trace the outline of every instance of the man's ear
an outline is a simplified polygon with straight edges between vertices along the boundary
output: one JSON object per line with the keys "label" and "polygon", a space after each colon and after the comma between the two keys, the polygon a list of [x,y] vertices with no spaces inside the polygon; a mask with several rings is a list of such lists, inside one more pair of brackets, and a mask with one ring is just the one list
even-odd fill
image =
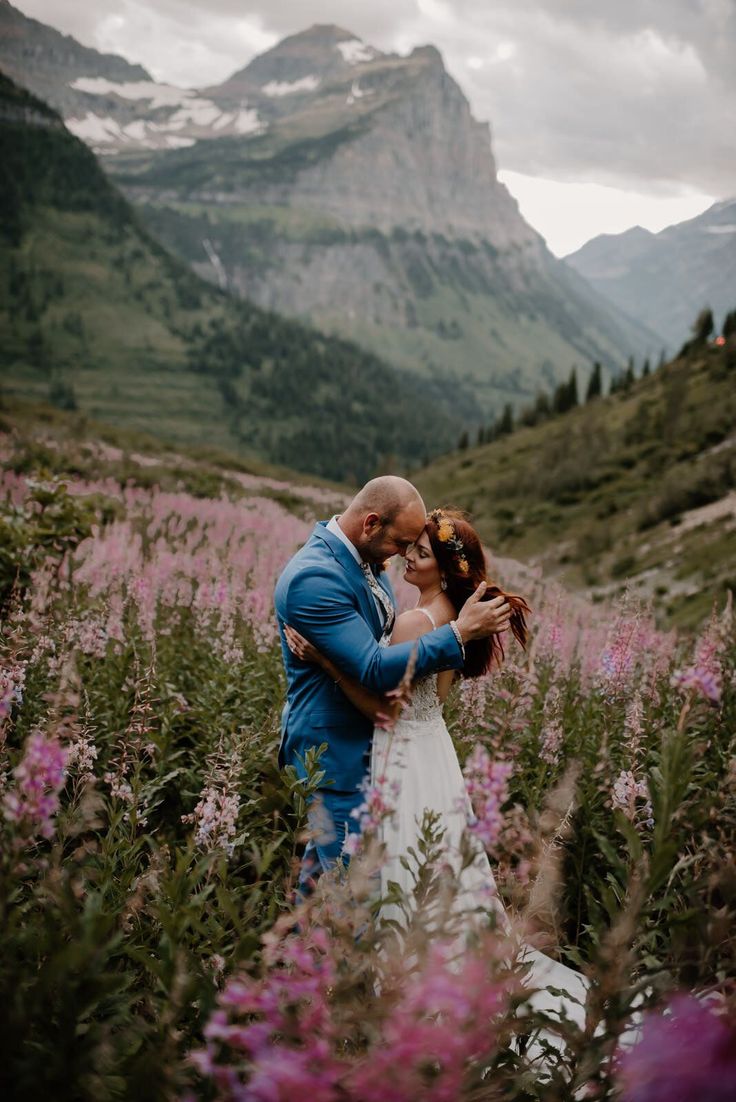
{"label": "man's ear", "polygon": [[369,513],[364,517],[363,526],[363,531],[368,535],[373,534],[377,528],[380,528],[380,515],[374,512],[373,513]]}

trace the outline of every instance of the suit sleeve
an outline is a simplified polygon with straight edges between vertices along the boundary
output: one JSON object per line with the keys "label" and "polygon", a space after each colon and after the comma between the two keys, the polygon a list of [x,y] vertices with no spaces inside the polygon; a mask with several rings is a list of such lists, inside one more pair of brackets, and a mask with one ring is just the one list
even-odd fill
{"label": "suit sleeve", "polygon": [[[317,570],[302,570],[291,580],[283,607],[279,611],[284,619],[308,639],[342,671],[371,691],[382,694],[397,686],[403,675],[414,645],[410,642],[388,647],[379,647],[370,628],[356,606],[351,591],[331,574]],[[419,637],[416,644],[418,648],[416,671],[418,677],[442,670],[461,668],[463,663],[461,651],[452,629],[447,625]]]}

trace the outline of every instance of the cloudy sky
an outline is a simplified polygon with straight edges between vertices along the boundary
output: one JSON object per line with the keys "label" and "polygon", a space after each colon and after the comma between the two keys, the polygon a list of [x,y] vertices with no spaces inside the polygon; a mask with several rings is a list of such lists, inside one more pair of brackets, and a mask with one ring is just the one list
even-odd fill
{"label": "cloudy sky", "polygon": [[469,97],[475,116],[491,122],[494,150],[502,179],[519,201],[523,213],[561,256],[600,232],[619,232],[637,223],[654,230],[700,213],[716,199],[736,196],[736,0],[132,0],[12,0],[21,10],[99,49],[142,63],[157,79],[192,87],[217,83],[282,38],[315,23],[336,23],[381,49],[403,53],[429,42],[441,49],[447,67]]}

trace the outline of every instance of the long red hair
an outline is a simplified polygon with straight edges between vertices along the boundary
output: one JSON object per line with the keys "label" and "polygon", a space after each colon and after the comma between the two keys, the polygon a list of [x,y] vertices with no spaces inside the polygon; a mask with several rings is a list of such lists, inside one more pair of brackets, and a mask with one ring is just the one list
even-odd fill
{"label": "long red hair", "polygon": [[[458,614],[466,601],[484,580],[488,583],[482,601],[503,595],[511,607],[510,629],[522,647],[526,646],[528,631],[525,616],[531,611],[526,601],[519,595],[508,593],[487,578],[485,556],[479,536],[462,512],[452,508],[432,510],[427,519],[426,531],[446,587],[445,591]],[[471,641],[465,645],[465,663],[461,674],[466,678],[476,678],[487,672],[493,664],[502,662],[505,654],[501,635],[493,635],[485,639]]]}

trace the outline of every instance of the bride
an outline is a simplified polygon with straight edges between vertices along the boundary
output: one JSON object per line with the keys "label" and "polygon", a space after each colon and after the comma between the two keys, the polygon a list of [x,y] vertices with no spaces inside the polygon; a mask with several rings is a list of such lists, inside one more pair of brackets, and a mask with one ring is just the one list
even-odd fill
{"label": "bride", "polygon": [[[379,825],[387,856],[381,872],[381,895],[385,896],[391,883],[396,883],[410,899],[416,882],[406,853],[417,850],[426,814],[431,812],[442,833],[443,860],[452,868],[457,884],[455,906],[464,916],[493,908],[501,925],[508,926],[485,849],[466,829],[473,816],[458,758],[442,714],[442,706],[456,677],[475,678],[484,674],[505,655],[500,635],[466,643],[462,673],[446,671],[425,677],[414,684],[409,703],[393,725],[382,723],[386,710],[386,699],[376,697],[347,676],[290,627],[287,632],[290,648],[302,659],[319,663],[340,686],[353,704],[375,722],[371,754],[371,785],[397,791],[395,806]],[[455,619],[466,600],[486,578],[485,556],[477,532],[459,511],[447,509],[431,511],[422,535],[406,552],[404,579],[418,590],[417,606],[398,616],[388,645],[408,642]],[[571,998],[541,990],[530,1000],[536,1009],[565,1016],[583,1025],[586,985],[579,973],[526,946],[521,955],[530,972],[529,983],[534,988],[554,987]],[[521,596],[503,594],[511,609],[510,630],[523,647],[527,638],[525,614],[530,610]],[[382,908],[383,917],[401,918],[397,907]],[[488,584],[484,599],[503,593],[498,587]],[[469,860],[466,845],[475,841]]]}

